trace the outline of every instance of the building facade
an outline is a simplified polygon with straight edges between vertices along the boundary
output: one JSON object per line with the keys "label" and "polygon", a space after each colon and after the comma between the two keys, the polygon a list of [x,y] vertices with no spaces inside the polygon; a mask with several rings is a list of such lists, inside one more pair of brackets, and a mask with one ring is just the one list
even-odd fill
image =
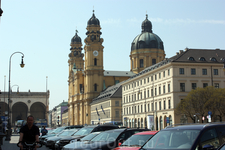
{"label": "building facade", "polygon": [[15,121],[20,120],[26,120],[27,118],[27,116],[32,115],[34,116],[35,120],[42,119],[47,119],[48,122],[49,102],[49,95],[50,95],[49,91],[45,92],[33,92],[27,91],[29,92],[11,92],[10,95],[9,108],[10,110],[8,112],[8,92],[1,92],[0,97],[0,107],[1,109],[0,114],[1,116],[5,116],[5,112],[7,111],[11,120],[10,120],[13,127],[15,125]]}
{"label": "building facade", "polygon": [[104,90],[108,87],[128,79],[133,75],[140,72],[145,68],[161,61],[165,58],[165,54],[162,40],[158,36],[152,32],[152,25],[146,15],[146,19],[142,23],[142,33],[140,34],[133,40],[131,50],[130,56],[131,66],[130,71],[105,71],[103,63],[103,48],[104,50],[103,41],[101,30],[100,22],[93,13],[92,17],[88,20],[87,25],[87,30],[86,34],[87,36],[84,41],[85,43],[84,49],[84,53],[82,53],[82,44],[81,39],[76,32],[75,36],[72,38],[70,46],[71,53],[69,55],[69,77],[68,81],[69,87],[69,101],[68,99],[69,107],[68,113],[69,115],[69,120],[71,121],[71,125],[79,125],[89,124],[93,121],[91,118],[92,113],[91,106],[94,99]]}
{"label": "building facade", "polygon": [[[175,124],[187,122],[192,122],[191,118],[187,118],[181,114],[176,116],[174,110],[179,102],[186,97],[191,90],[199,87],[214,86],[217,88],[225,88],[225,74],[224,70],[225,62],[225,50],[215,49],[216,50],[194,49],[188,49],[188,48],[184,51],[180,50],[176,55],[170,58],[164,60],[152,66],[148,67],[139,73],[133,76],[127,80],[122,83],[123,88],[122,89],[123,98],[122,102],[123,116],[123,121],[125,126],[132,127],[141,127],[139,128],[149,127],[149,117],[152,115],[154,124],[153,128],[157,130],[161,130],[170,124]],[[213,121],[217,121],[216,118],[212,118]]]}

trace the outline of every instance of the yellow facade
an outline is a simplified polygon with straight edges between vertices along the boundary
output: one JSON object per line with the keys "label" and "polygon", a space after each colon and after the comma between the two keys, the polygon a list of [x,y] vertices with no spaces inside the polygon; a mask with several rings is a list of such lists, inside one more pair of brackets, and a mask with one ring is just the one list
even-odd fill
{"label": "yellow facade", "polygon": [[[112,86],[118,83],[128,79],[133,75],[137,74],[145,68],[152,65],[152,59],[155,59],[155,63],[162,61],[165,57],[165,53],[163,49],[163,44],[160,38],[152,33],[151,28],[151,24],[147,17],[142,26],[142,30],[143,34],[152,34],[149,43],[153,41],[153,44],[146,43],[147,47],[142,48],[137,50],[133,48],[130,54],[131,64],[130,72],[128,73],[116,71],[114,73],[113,71],[109,72],[104,70],[103,59],[103,52],[104,46],[102,45],[104,40],[101,37],[101,29],[99,20],[96,18],[94,12],[93,15],[88,21],[87,29],[84,48],[84,53],[82,53],[82,45],[81,38],[77,34],[72,38],[71,43],[71,51],[68,62],[69,64],[69,77],[68,82],[69,90],[68,111],[69,125],[81,125],[93,123],[97,120],[92,109],[101,106],[106,103],[110,103],[109,107],[106,108],[111,112],[119,111],[120,114],[117,113],[118,121],[121,121],[121,116],[122,108],[121,104],[122,98],[112,99],[106,101],[108,102],[100,102],[92,103],[94,98],[95,98],[104,90],[108,87]],[[107,118],[108,116],[112,122],[116,118],[115,114],[110,113],[107,117],[105,115],[102,118],[106,117],[104,121],[108,121]],[[112,107],[114,102],[115,101],[120,101],[120,106],[116,107]],[[141,41],[137,41],[136,45],[141,45],[137,42]],[[158,39],[158,43],[156,45],[154,42],[157,42]],[[90,107],[94,104],[93,108]]]}

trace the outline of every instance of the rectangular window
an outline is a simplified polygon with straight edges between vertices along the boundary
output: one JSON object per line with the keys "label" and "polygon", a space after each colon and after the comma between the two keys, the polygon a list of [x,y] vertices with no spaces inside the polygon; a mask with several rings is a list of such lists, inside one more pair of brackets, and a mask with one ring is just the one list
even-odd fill
{"label": "rectangular window", "polygon": [[144,85],[146,83],[146,79],[144,79]]}
{"label": "rectangular window", "polygon": [[196,69],[195,68],[191,68],[191,75],[196,75]]}
{"label": "rectangular window", "polygon": [[165,85],[163,85],[163,91],[164,95],[166,90],[165,89]]}
{"label": "rectangular window", "polygon": [[140,80],[140,85],[142,85],[142,80]]}
{"label": "rectangular window", "polygon": [[161,93],[161,87],[159,87],[159,96]]}
{"label": "rectangular window", "polygon": [[156,64],[156,59],[152,59],[152,65]]}
{"label": "rectangular window", "polygon": [[164,99],[164,111],[166,108],[166,101]]}
{"label": "rectangular window", "polygon": [[184,74],[184,68],[179,68],[179,70],[180,74]]}
{"label": "rectangular window", "polygon": [[170,74],[170,69],[168,69],[168,77]]}
{"label": "rectangular window", "polygon": [[168,84],[168,92],[170,92],[170,84]]}
{"label": "rectangular window", "polygon": [[134,101],[133,96],[132,94],[132,101]]}
{"label": "rectangular window", "polygon": [[115,101],[115,106],[119,106],[119,101]]}
{"label": "rectangular window", "polygon": [[148,104],[148,113],[150,110],[150,104]]}
{"label": "rectangular window", "polygon": [[134,100],[136,100],[136,94],[134,94]]}
{"label": "rectangular window", "polygon": [[155,102],[155,110],[157,110],[157,102]]}
{"label": "rectangular window", "polygon": [[151,89],[151,98],[153,95],[153,89]]}
{"label": "rectangular window", "polygon": [[151,76],[151,81],[153,81],[153,76]]}
{"label": "rectangular window", "polygon": [[147,81],[149,84],[149,78],[148,76]]}
{"label": "rectangular window", "polygon": [[155,80],[157,80],[157,75],[155,75]]}
{"label": "rectangular window", "polygon": [[168,101],[168,109],[172,108],[171,107],[171,104],[169,99]]}
{"label": "rectangular window", "polygon": [[149,96],[149,89],[148,91],[148,98]]}
{"label": "rectangular window", "polygon": [[218,75],[218,69],[214,69],[214,75]]}
{"label": "rectangular window", "polygon": [[197,85],[196,83],[192,83],[192,89],[196,89]]}
{"label": "rectangular window", "polygon": [[157,95],[157,88],[155,88],[155,95]]}
{"label": "rectangular window", "polygon": [[159,103],[159,110],[161,110],[161,100]]}
{"label": "rectangular window", "polygon": [[140,68],[143,68],[144,66],[143,59],[140,59]]}
{"label": "rectangular window", "polygon": [[152,102],[151,105],[151,110],[154,111],[154,106]]}
{"label": "rectangular window", "polygon": [[139,86],[139,81],[137,81],[137,86]]}
{"label": "rectangular window", "polygon": [[202,75],[207,75],[207,69],[202,69]]}
{"label": "rectangular window", "polygon": [[159,73],[159,79],[161,79],[161,73]]}
{"label": "rectangular window", "polygon": [[185,92],[185,83],[180,83],[180,92]]}
{"label": "rectangular window", "polygon": [[163,73],[163,77],[165,77],[165,70]]}
{"label": "rectangular window", "polygon": [[115,117],[117,118],[121,117],[119,115],[119,111],[115,111]]}
{"label": "rectangular window", "polygon": [[203,88],[207,87],[208,85],[208,83],[203,83]]}
{"label": "rectangular window", "polygon": [[215,88],[219,88],[219,83],[215,83],[214,86]]}

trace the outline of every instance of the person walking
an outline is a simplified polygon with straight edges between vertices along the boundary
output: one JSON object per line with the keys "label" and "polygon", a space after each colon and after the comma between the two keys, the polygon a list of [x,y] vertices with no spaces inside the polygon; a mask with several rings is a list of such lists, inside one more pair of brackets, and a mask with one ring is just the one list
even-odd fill
{"label": "person walking", "polygon": [[48,132],[48,131],[45,127],[44,125],[42,131],[41,129],[42,136],[46,135]]}

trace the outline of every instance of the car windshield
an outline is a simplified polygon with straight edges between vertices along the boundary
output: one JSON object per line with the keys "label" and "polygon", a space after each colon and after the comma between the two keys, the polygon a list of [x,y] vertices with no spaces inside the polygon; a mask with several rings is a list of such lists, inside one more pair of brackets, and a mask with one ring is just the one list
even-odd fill
{"label": "car windshield", "polygon": [[95,128],[93,127],[94,128],[89,127],[87,128],[82,128],[77,132],[73,135],[78,136],[89,135],[87,134],[91,133],[91,131]]}
{"label": "car windshield", "polygon": [[91,140],[92,141],[99,141],[97,142],[102,141],[115,141],[118,136],[119,136],[121,132],[103,132],[101,133]]}
{"label": "car windshield", "polygon": [[69,136],[73,135],[76,131],[77,130],[66,130],[62,132],[58,135],[61,136]]}
{"label": "car windshield", "polygon": [[53,134],[57,134],[61,132],[61,131],[65,129],[63,128],[57,128],[51,133]]}
{"label": "car windshield", "polygon": [[145,144],[147,140],[151,138],[153,135],[134,135],[132,136],[125,141],[121,146],[133,147],[136,146],[140,147],[144,144]]}
{"label": "car windshield", "polygon": [[196,138],[200,132],[200,130],[184,130],[180,129],[180,130],[163,130],[159,132],[148,141],[143,147],[145,150],[145,148],[150,149],[190,149]]}
{"label": "car windshield", "polygon": [[89,141],[99,134],[100,133],[96,133],[94,132],[90,134],[81,139],[81,141]]}

